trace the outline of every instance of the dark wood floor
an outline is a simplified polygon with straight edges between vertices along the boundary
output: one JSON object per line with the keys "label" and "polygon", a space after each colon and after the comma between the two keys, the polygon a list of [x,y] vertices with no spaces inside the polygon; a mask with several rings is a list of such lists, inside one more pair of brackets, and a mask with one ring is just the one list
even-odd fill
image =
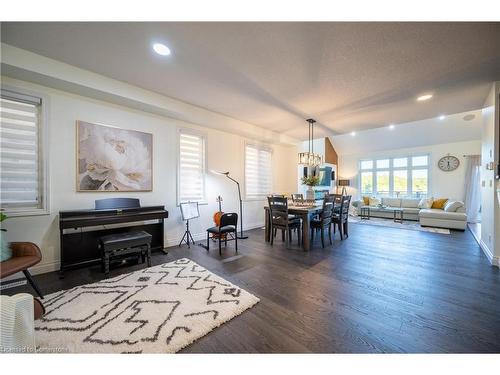
{"label": "dark wood floor", "polygon": [[[322,249],[318,240],[310,252],[306,253],[297,248],[286,250],[279,236],[273,247],[265,243],[263,229],[249,231],[250,238],[240,242],[239,256],[235,256],[232,246],[227,248],[221,259],[215,250],[207,254],[202,247],[172,248],[168,255],[158,254],[153,255],[153,264],[159,264],[183,257],[187,257],[256,295],[262,300],[259,304],[200,339],[183,351],[192,353],[223,352],[279,352],[376,353],[423,352],[427,353],[458,352],[500,352],[500,272],[489,264],[470,232],[454,232],[450,235],[437,234],[391,228],[351,224],[349,240],[340,241],[337,236],[333,246]],[[49,293],[102,279],[99,267],[67,272],[65,280],[59,280],[55,272],[35,277],[45,292]],[[119,268],[112,271],[112,275],[129,272],[132,268]],[[22,287],[3,291],[10,294],[31,289]]]}

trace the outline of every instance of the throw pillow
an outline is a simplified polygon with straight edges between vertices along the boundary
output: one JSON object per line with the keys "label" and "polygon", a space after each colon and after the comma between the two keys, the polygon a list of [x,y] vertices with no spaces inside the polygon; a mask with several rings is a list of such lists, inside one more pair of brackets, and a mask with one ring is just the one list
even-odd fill
{"label": "throw pillow", "polygon": [[433,198],[431,197],[429,198],[422,198],[419,203],[418,206],[418,208],[423,209],[428,209],[432,207],[433,202]]}
{"label": "throw pillow", "polygon": [[5,232],[1,231],[0,232],[0,251],[1,249],[0,256],[0,262],[6,261],[12,257],[12,251],[10,247],[5,238]]}
{"label": "throw pillow", "polygon": [[365,205],[369,205],[370,201],[369,203],[370,197],[368,196],[364,196],[362,197],[364,204]]}
{"label": "throw pillow", "polygon": [[445,204],[444,209],[444,211],[447,212],[457,212],[455,211],[464,205],[463,202],[457,201],[450,201],[450,200]]}
{"label": "throw pillow", "polygon": [[369,205],[372,206],[376,206],[380,204],[381,203],[380,199],[376,198],[374,198],[370,197],[369,200]]}
{"label": "throw pillow", "polygon": [[433,200],[433,202],[431,208],[436,209],[444,209],[444,207],[446,203],[448,200],[447,198],[441,198],[443,199],[439,199]]}

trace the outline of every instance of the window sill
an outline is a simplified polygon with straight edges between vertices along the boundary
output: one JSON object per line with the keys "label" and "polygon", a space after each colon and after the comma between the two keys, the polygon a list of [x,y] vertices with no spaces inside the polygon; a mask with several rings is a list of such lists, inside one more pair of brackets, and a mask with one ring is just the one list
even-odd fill
{"label": "window sill", "polygon": [[8,209],[4,209],[2,212],[10,218],[17,217],[41,216],[46,215],[50,215],[50,210],[46,209],[25,210],[13,210],[9,211]]}
{"label": "window sill", "polygon": [[[201,206],[208,205],[208,202],[204,200],[202,201],[198,201],[198,205]],[[180,207],[180,203],[178,203],[177,202],[176,207]],[[197,202],[195,201],[191,201],[191,203]]]}

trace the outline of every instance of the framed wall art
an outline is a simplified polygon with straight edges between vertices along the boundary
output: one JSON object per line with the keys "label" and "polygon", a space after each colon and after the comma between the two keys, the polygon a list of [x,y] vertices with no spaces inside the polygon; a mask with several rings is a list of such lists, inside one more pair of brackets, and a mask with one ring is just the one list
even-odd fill
{"label": "framed wall art", "polygon": [[152,163],[153,143],[152,134],[148,133],[81,121],[77,121],[77,192],[99,192],[108,191],[117,192],[152,191],[152,182],[153,170]]}

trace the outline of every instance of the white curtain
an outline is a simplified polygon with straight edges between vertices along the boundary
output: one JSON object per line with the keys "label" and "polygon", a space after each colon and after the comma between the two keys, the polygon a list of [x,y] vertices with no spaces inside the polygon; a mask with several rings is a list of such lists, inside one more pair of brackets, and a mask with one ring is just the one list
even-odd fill
{"label": "white curtain", "polygon": [[480,175],[481,157],[477,155],[472,156],[468,156],[468,161],[467,166],[465,183],[466,183],[465,203],[467,216],[470,223],[475,223],[480,222],[481,195],[480,182]]}

